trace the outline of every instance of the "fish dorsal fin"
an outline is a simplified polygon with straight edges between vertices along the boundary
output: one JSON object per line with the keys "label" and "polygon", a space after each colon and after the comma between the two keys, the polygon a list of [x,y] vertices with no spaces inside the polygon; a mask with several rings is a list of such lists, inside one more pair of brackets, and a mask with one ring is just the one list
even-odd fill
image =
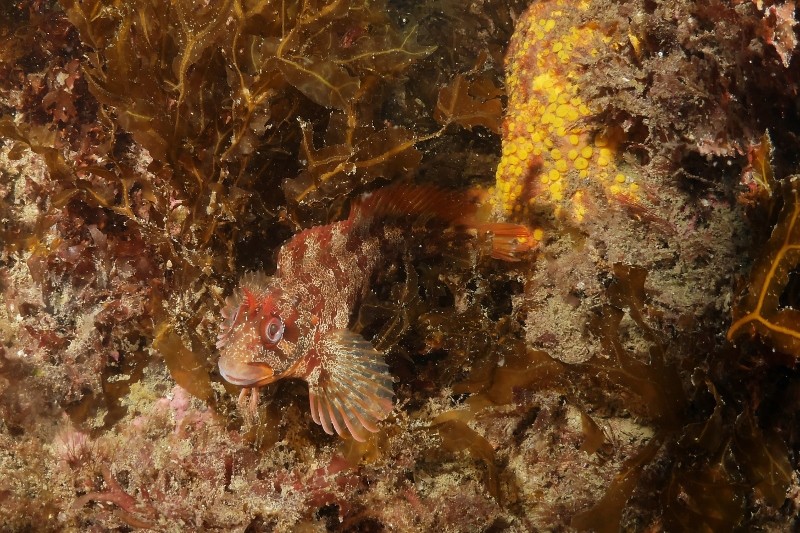
{"label": "fish dorsal fin", "polygon": [[409,224],[417,223],[432,219],[436,219],[447,224],[458,224],[460,220],[474,212],[477,206],[476,198],[468,192],[447,190],[428,185],[415,185],[399,183],[385,187],[364,195],[353,204],[349,218],[358,224],[367,224],[372,221],[397,220]]}
{"label": "fish dorsal fin", "polygon": [[348,433],[357,441],[364,442],[370,432],[376,432],[378,422],[386,418],[391,411],[393,398],[392,379],[382,353],[375,350],[369,342],[350,330],[336,330],[326,334],[321,343],[320,354],[321,359],[319,373],[312,373],[308,380],[311,413],[314,422],[321,425],[328,434],[337,433],[344,438]]}
{"label": "fish dorsal fin", "polygon": [[492,257],[511,262],[519,261],[522,255],[536,248],[540,235],[523,225],[510,223],[491,221],[489,211],[478,207],[485,193],[477,189],[459,191],[442,189],[432,185],[415,185],[399,183],[382,188],[363,196],[353,204],[349,219],[354,229],[368,229],[373,224],[392,220],[404,226],[423,224],[432,219],[463,230],[476,232],[483,237],[488,236]]}

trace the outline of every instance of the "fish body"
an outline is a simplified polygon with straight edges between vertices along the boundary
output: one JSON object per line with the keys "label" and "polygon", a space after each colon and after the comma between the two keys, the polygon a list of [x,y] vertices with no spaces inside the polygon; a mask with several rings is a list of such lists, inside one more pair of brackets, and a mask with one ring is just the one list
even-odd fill
{"label": "fish body", "polygon": [[[355,204],[346,220],[305,230],[293,237],[280,251],[275,274],[252,273],[244,276],[239,287],[227,301],[223,313],[224,321],[218,339],[220,373],[230,383],[254,389],[286,377],[300,378],[308,383],[312,418],[330,434],[349,435],[362,442],[391,411],[393,398],[392,377],[381,353],[375,350],[370,343],[348,328],[376,270],[402,246],[412,221],[438,219],[447,225],[463,225],[475,211],[474,203],[465,196],[430,187],[389,187],[363,197]],[[510,225],[502,225],[507,234]]]}

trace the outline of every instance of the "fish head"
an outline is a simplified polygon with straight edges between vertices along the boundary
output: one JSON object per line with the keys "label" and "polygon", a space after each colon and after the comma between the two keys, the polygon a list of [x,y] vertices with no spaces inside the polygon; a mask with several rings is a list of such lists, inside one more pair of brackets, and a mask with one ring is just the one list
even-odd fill
{"label": "fish head", "polygon": [[283,291],[272,279],[262,275],[251,275],[244,277],[238,290],[228,298],[222,312],[223,321],[216,345],[220,351],[219,370],[224,379],[233,384],[248,387],[262,386],[282,378],[297,360],[297,339],[299,331],[296,312]]}

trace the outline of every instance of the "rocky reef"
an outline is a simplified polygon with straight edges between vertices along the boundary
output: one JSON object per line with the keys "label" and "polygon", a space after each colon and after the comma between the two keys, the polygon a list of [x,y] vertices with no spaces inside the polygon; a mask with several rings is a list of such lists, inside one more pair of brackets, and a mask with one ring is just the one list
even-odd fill
{"label": "rocky reef", "polygon": [[[793,530],[800,510],[800,374],[800,250],[798,65],[794,1],[651,0],[310,1],[18,0],[0,6],[0,531],[272,531]],[[514,262],[492,259],[480,235],[409,235],[409,246],[377,273],[351,327],[384,352],[395,380],[395,410],[365,443],[328,435],[310,419],[306,385],[289,379],[264,388],[254,417],[237,407],[238,389],[219,376],[215,344],[224,300],[244,273],[273,270],[280,246],[298,231],[344,218],[351,202],[364,193],[405,181],[470,191],[482,201],[484,220],[528,225],[537,247]]]}

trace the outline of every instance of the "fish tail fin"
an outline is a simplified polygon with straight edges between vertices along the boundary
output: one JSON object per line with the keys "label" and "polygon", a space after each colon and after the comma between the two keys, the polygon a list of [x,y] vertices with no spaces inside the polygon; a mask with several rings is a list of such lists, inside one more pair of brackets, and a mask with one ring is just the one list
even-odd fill
{"label": "fish tail fin", "polygon": [[488,241],[491,251],[491,257],[508,262],[516,262],[521,260],[522,255],[536,248],[541,238],[540,231],[530,230],[527,226],[511,223],[496,222],[492,223],[479,223],[472,225],[472,229],[476,232],[479,239],[483,242]]}
{"label": "fish tail fin", "polygon": [[535,249],[543,238],[543,232],[540,228],[533,229],[526,225],[517,223],[492,221],[491,206],[487,199],[487,191],[480,189],[473,189],[472,193],[481,207],[475,210],[460,221],[470,232],[475,233],[480,243],[488,247],[492,258],[510,262],[516,262],[522,259],[522,255]]}

